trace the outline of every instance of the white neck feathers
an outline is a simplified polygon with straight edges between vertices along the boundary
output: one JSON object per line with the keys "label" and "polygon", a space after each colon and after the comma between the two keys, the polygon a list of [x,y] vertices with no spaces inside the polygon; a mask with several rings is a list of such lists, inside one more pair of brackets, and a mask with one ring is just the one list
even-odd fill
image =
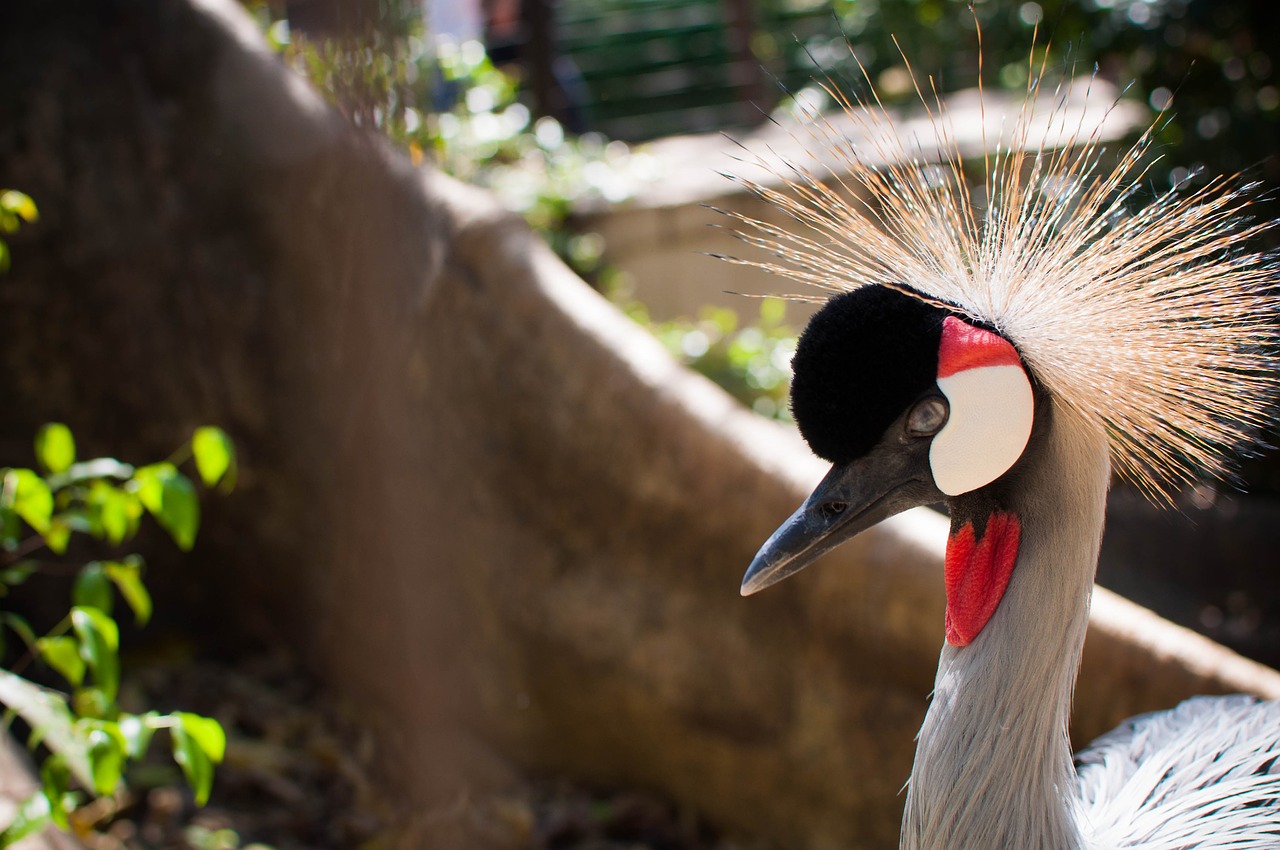
{"label": "white neck feathers", "polygon": [[901,847],[919,850],[965,847],[969,850],[1070,850],[1083,846],[1074,811],[1075,785],[1067,727],[1101,538],[1110,471],[1107,440],[1102,428],[1057,405],[1044,430],[1013,474],[1007,507],[1020,515],[1022,534],[1018,559],[1002,603],[981,633],[968,647],[943,647],[932,702],[921,730],[906,802]]}

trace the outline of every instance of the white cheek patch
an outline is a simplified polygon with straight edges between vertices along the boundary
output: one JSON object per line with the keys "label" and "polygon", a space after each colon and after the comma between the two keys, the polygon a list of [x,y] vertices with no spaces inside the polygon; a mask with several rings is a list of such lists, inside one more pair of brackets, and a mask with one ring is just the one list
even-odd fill
{"label": "white cheek patch", "polygon": [[948,422],[934,438],[930,450],[930,465],[937,488],[950,497],[973,491],[994,481],[1010,469],[1024,451],[1033,428],[1034,400],[1030,382],[1012,345],[998,335],[950,317],[945,320],[939,360],[938,385],[950,404]]}
{"label": "white cheek patch", "polygon": [[1030,436],[1033,418],[1033,399],[1031,387],[1024,371],[1018,366],[993,366],[970,369],[937,381],[950,405],[950,414],[946,425],[934,438],[930,451],[930,463],[936,485],[946,495],[953,496],[972,491],[990,483],[1008,471],[1022,454]]}

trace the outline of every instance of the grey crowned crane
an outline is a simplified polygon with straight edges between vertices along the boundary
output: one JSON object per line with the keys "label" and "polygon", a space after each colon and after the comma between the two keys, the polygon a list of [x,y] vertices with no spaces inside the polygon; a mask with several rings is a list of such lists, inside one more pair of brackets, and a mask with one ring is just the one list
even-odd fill
{"label": "grey crowned crane", "polygon": [[1113,467],[1159,502],[1202,473],[1227,474],[1229,454],[1267,423],[1277,388],[1277,266],[1244,244],[1268,225],[1249,222],[1247,185],[1226,178],[1152,194],[1142,166],[1154,129],[1107,166],[1097,139],[1065,118],[1070,85],[1046,86],[1043,66],[1029,70],[1026,105],[989,147],[982,186],[971,190],[962,172],[960,148],[943,103],[922,97],[933,118],[932,150],[903,140],[877,101],[865,109],[829,89],[858,130],[855,143],[814,114],[808,125],[812,140],[840,162],[843,177],[823,183],[816,169],[791,162],[769,165],[779,183],[742,182],[802,226],[795,230],[740,216],[739,234],[775,258],[755,264],[817,288],[827,300],[800,337],[793,365],[792,407],[802,436],[833,467],[805,502],[764,544],[742,580],[743,595],[763,590],[871,525],[913,506],[946,502],[952,523],[945,558],[945,641],[906,794],[901,847],[955,850],[1071,850],[1075,848],[1280,848],[1280,704],[1243,697],[1198,697],[1166,711],[1131,719],[1072,758],[1067,731]]}

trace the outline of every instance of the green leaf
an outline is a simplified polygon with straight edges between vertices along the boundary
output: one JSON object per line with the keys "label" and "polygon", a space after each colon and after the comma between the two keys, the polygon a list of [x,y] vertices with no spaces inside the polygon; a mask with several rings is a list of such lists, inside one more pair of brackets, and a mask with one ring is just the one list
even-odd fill
{"label": "green leaf", "polygon": [[109,701],[113,701],[118,693],[119,677],[118,640],[118,628],[114,620],[96,608],[79,606],[72,608],[70,615],[72,627],[79,641],[80,653],[94,676],[95,683],[104,693]]}
{"label": "green leaf", "polygon": [[60,555],[66,552],[72,530],[70,523],[61,516],[53,519],[43,533],[45,543],[51,551]]}
{"label": "green leaf", "polygon": [[70,429],[63,423],[52,422],[44,425],[38,430],[35,440],[36,458],[48,473],[63,473],[75,462],[75,443]]}
{"label": "green leaf", "polygon": [[118,545],[129,535],[130,525],[127,501],[114,495],[105,495],[113,491],[104,491],[99,503],[99,518],[104,536],[111,545]]}
{"label": "green leaf", "polygon": [[14,190],[6,190],[0,194],[0,209],[17,215],[29,223],[33,223],[38,220],[38,210],[32,199],[24,193]]}
{"label": "green leaf", "polygon": [[99,479],[92,482],[85,497],[86,505],[96,510],[102,531],[106,538],[112,545],[116,545],[133,536],[136,532],[139,520],[143,512],[143,507],[136,493],[120,489],[105,480]]}
{"label": "green leaf", "polygon": [[73,585],[72,594],[72,605],[98,609],[109,616],[113,612],[114,598],[111,581],[106,571],[101,563],[95,561],[87,564],[80,571]]}
{"label": "green leaf", "polygon": [[226,743],[226,735],[219,722],[215,719],[188,712],[179,712],[177,716],[184,731],[194,740],[213,763],[221,763],[225,755]]}
{"label": "green leaf", "polygon": [[40,637],[36,642],[36,648],[46,663],[61,675],[73,686],[78,687],[83,681],[85,670],[85,663],[79,652],[79,646],[76,640],[69,636]]}
{"label": "green leaf", "polygon": [[137,494],[144,507],[152,514],[180,548],[187,552],[193,546],[200,519],[199,504],[193,483],[170,463],[162,462],[137,469],[134,476]]}
{"label": "green leaf", "polygon": [[131,491],[136,493],[143,506],[153,514],[158,514],[163,509],[164,481],[178,472],[171,463],[163,462],[137,468],[127,486]]}
{"label": "green leaf", "polygon": [[21,523],[16,513],[4,503],[3,495],[0,495],[0,546],[7,551],[12,551],[16,549],[19,543],[21,534]]}
{"label": "green leaf", "polygon": [[125,753],[124,741],[117,730],[105,728],[116,724],[109,724],[99,721],[88,733],[87,738],[88,746],[87,750],[93,781],[93,789],[98,795],[103,796],[113,793],[120,781],[123,772]]}
{"label": "green leaf", "polygon": [[213,764],[208,755],[186,729],[185,723],[170,728],[174,759],[181,768],[194,795],[196,804],[202,806],[207,803],[212,789],[213,773]]}
{"label": "green leaf", "polygon": [[4,474],[3,487],[0,491],[0,502],[11,509],[36,531],[43,535],[48,529],[53,510],[53,500],[52,493],[47,483],[31,469],[12,468]]}
{"label": "green leaf", "polygon": [[103,719],[113,716],[115,712],[114,698],[108,696],[101,687],[91,686],[76,688],[73,692],[71,699],[71,706],[76,715],[82,718],[97,719]]}
{"label": "green leaf", "polygon": [[76,728],[65,697],[57,692],[42,688],[29,681],[6,670],[0,669],[0,701],[19,715],[32,728],[34,737],[43,741],[50,750],[63,758],[77,781],[85,787],[90,787],[92,780],[84,750],[85,744],[82,736]]}
{"label": "green leaf", "polygon": [[134,614],[137,625],[142,626],[149,621],[152,611],[152,600],[142,580],[143,562],[140,557],[133,556],[121,562],[106,562],[105,567],[106,575],[115,585]]}
{"label": "green leaf", "polygon": [[6,242],[2,239],[0,239],[0,274],[8,271],[10,267],[10,252]]}
{"label": "green leaf", "polygon": [[129,757],[135,759],[140,759],[146,754],[155,729],[154,721],[160,716],[152,712],[141,716],[128,714],[122,715],[118,722],[118,728],[125,741],[126,752]]}
{"label": "green leaf", "polygon": [[69,771],[65,760],[60,755],[56,754],[46,759],[40,770],[42,792],[49,802],[51,819],[62,829],[69,829],[64,803],[69,787]]}
{"label": "green leaf", "polygon": [[39,833],[51,822],[51,811],[49,799],[42,790],[33,793],[21,804],[12,820],[0,835],[0,847],[9,847],[23,839]]}
{"label": "green leaf", "polygon": [[104,647],[112,652],[118,650],[118,628],[114,620],[97,609],[77,606],[72,608],[70,615],[73,628],[82,641],[92,636],[100,637]]}
{"label": "green leaf", "polygon": [[11,612],[0,612],[0,624],[6,625],[18,635],[32,652],[38,653],[37,639],[33,630],[24,618]]}
{"label": "green leaf", "polygon": [[195,431],[192,439],[191,448],[200,477],[205,485],[211,487],[218,483],[229,471],[234,472],[234,444],[222,429],[212,426],[203,426]]}

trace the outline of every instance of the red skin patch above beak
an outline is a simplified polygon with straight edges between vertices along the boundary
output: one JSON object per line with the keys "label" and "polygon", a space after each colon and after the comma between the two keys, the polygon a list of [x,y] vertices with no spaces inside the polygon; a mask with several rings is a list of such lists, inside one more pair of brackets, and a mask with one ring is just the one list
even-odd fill
{"label": "red skin patch above beak", "polygon": [[944,378],[965,370],[989,366],[1006,365],[1021,366],[1021,361],[1015,348],[1005,339],[994,333],[949,316],[944,321],[939,350],[938,378]]}
{"label": "red skin patch above beak", "polygon": [[1016,514],[996,511],[989,518],[981,537],[977,538],[972,521],[966,523],[950,534],[945,557],[945,583],[947,602],[945,624],[946,641],[953,646],[966,646],[976,638],[995,612],[1007,588],[1017,557],[1020,538],[1020,522]]}

